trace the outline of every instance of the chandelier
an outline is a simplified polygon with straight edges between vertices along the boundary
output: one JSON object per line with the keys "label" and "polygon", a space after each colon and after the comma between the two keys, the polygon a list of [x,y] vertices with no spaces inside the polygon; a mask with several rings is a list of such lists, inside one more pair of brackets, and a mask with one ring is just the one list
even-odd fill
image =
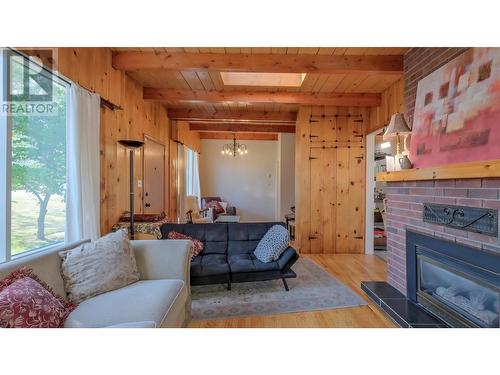
{"label": "chandelier", "polygon": [[225,155],[229,155],[235,157],[239,154],[239,155],[243,155],[248,153],[247,145],[238,143],[237,144],[235,134],[233,137],[233,142],[224,145],[221,151],[221,154]]}

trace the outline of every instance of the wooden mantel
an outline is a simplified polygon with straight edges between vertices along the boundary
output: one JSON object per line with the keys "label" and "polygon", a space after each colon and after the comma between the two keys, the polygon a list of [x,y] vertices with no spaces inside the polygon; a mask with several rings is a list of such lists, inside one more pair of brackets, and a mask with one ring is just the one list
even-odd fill
{"label": "wooden mantel", "polygon": [[434,180],[449,179],[485,178],[500,177],[500,160],[492,160],[488,161],[472,162],[425,168],[419,168],[390,172],[382,172],[377,174],[377,181],[393,182],[400,181]]}

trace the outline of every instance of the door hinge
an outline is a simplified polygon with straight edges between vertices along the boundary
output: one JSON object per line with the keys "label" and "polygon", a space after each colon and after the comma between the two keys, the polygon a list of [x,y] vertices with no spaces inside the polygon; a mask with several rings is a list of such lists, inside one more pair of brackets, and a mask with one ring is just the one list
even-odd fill
{"label": "door hinge", "polygon": [[361,160],[362,160],[365,158],[362,156],[358,156],[354,158]]}
{"label": "door hinge", "polygon": [[309,160],[319,159],[316,157],[311,157],[310,155]]}

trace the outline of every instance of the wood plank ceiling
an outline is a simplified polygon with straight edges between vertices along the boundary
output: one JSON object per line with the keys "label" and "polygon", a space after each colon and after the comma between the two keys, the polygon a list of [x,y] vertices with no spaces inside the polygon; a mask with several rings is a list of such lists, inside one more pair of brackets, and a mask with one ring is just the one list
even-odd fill
{"label": "wood plank ceiling", "polygon": [[[114,64],[118,69],[126,70],[128,75],[145,87],[144,94],[145,99],[162,101],[168,109],[171,118],[189,121],[193,124],[211,122],[217,123],[220,129],[220,123],[246,123],[291,125],[295,123],[295,114],[301,104],[326,104],[334,98],[358,98],[347,105],[377,106],[378,95],[402,77],[402,56],[407,48],[279,48],[203,48],[112,48],[114,55]],[[276,66],[284,62],[286,58],[278,55],[291,55],[303,62],[306,75],[301,87],[279,87],[225,86],[219,71],[240,70],[245,71],[245,61],[259,61],[259,57],[254,55],[261,55],[265,70],[265,61],[271,62],[277,59]],[[344,63],[348,66],[354,66],[354,70],[331,68],[330,61]],[[202,61],[210,56],[209,63],[197,69],[196,63],[186,63],[192,60]],[[317,70],[315,65],[307,65],[306,57],[315,57],[314,63],[319,61]],[[150,65],[161,63],[164,58],[170,65],[166,68]],[[371,71],[370,61],[383,68],[378,71]],[[249,66],[247,71],[262,71],[262,67]],[[229,55],[234,55],[234,64],[227,64]],[[345,105],[343,101],[336,100],[331,105]],[[181,61],[181,65],[173,66],[172,60]],[[149,62],[149,66],[141,67],[140,63]],[[178,59],[171,59],[170,53]],[[131,54],[131,52],[141,52],[141,54]]]}

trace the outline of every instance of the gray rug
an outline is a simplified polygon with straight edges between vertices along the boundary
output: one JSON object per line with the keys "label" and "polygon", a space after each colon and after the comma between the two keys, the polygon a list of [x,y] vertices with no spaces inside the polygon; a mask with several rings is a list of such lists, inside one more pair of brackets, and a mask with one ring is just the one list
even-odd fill
{"label": "gray rug", "polygon": [[201,320],[220,319],[238,316],[269,315],[283,313],[334,309],[359,306],[367,304],[364,300],[332,276],[320,266],[307,259],[299,259],[292,268],[297,274],[297,279],[288,279],[290,291],[285,291],[281,280],[232,284],[232,290],[228,291],[224,285],[192,286],[192,320]]}

